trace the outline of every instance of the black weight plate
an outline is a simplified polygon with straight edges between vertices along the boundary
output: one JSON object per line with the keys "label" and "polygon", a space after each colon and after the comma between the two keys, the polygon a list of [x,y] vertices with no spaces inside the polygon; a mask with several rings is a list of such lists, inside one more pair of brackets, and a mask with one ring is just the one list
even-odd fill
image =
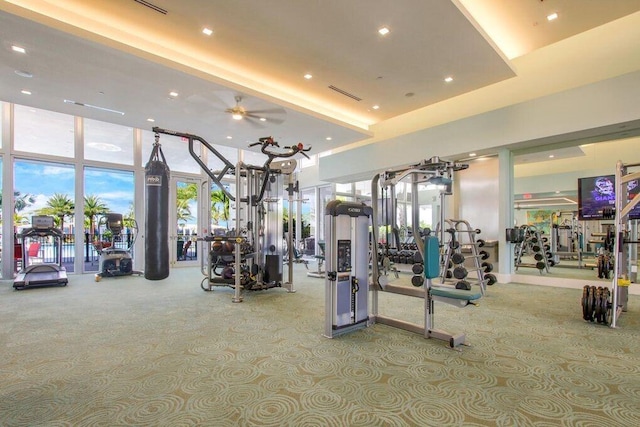
{"label": "black weight plate", "polygon": [[482,260],[485,260],[489,258],[490,256],[488,252],[483,250],[479,252],[479,256],[480,255]]}
{"label": "black weight plate", "polygon": [[417,275],[422,274],[424,270],[424,268],[423,264],[419,264],[417,263],[412,265],[412,272]]}
{"label": "black weight plate", "polygon": [[486,273],[490,273],[493,269],[493,264],[489,262],[484,262],[480,265],[484,268],[484,272]]}
{"label": "black weight plate", "polygon": [[471,290],[471,284],[468,282],[463,280],[458,282],[457,282],[455,286],[456,289],[467,290]]}
{"label": "black weight plate", "polygon": [[459,253],[454,253],[451,258],[453,263],[456,264],[461,264],[464,262],[465,258],[463,254]]}
{"label": "black weight plate", "polygon": [[491,274],[486,274],[485,276],[484,274],[484,279],[488,280],[487,281],[487,285],[491,286],[495,284],[497,281],[497,279],[495,275]]}
{"label": "black weight plate", "polygon": [[425,277],[416,275],[412,277],[411,282],[413,286],[418,287],[422,286],[424,283],[424,278]]}
{"label": "black weight plate", "polygon": [[583,319],[589,321],[591,320],[591,315],[589,311],[588,304],[589,299],[590,287],[589,285],[585,285],[583,288],[582,301],[581,299],[583,315]]}
{"label": "black weight plate", "polygon": [[534,255],[534,259],[537,261],[542,261],[544,257],[541,253],[537,253]]}
{"label": "black weight plate", "polygon": [[546,269],[545,268],[545,263],[543,262],[537,262],[536,264],[536,268],[540,270]]}
{"label": "black weight plate", "polygon": [[466,268],[459,266],[457,267],[455,267],[453,271],[453,276],[457,279],[465,279],[468,274],[468,272]]}

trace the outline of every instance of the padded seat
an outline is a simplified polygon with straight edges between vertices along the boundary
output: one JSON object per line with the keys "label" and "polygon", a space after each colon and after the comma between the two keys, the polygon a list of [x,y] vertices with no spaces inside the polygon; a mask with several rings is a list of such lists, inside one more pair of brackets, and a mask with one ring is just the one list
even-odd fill
{"label": "padded seat", "polygon": [[436,296],[446,298],[468,301],[472,301],[480,299],[482,297],[482,293],[480,291],[476,292],[468,291],[459,289],[444,287],[431,287],[430,290],[432,296]]}

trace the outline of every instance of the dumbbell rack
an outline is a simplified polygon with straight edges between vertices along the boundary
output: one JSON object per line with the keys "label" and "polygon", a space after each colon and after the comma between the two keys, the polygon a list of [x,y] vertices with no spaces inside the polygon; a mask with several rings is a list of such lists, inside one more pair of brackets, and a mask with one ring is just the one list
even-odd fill
{"label": "dumbbell rack", "polygon": [[[540,231],[535,226],[529,225],[522,225],[521,227],[524,237],[521,242],[516,243],[514,250],[515,258],[515,270],[517,271],[520,266],[537,268],[541,275],[545,270],[549,274],[549,261],[543,238]],[[531,264],[523,263],[522,260],[523,255],[526,255],[532,252],[537,263]]]}
{"label": "dumbbell rack", "polygon": [[[471,227],[468,221],[457,219],[445,219],[447,229],[444,230],[449,237],[443,246],[442,262],[441,267],[441,283],[445,283],[447,279],[455,279],[459,281],[455,284],[456,288],[470,290],[472,283],[466,280],[469,273],[476,272],[476,279],[473,284],[477,284],[480,288],[483,295],[485,294],[486,286],[489,282],[495,283],[495,276],[483,274],[492,270],[492,264],[480,261],[488,258],[486,252],[478,250],[484,245],[484,240],[475,238],[479,231]],[[467,258],[473,259],[473,267],[469,269],[462,265]],[[461,250],[463,246],[468,246],[471,250],[471,255],[464,255]],[[446,274],[454,264],[453,274]]]}

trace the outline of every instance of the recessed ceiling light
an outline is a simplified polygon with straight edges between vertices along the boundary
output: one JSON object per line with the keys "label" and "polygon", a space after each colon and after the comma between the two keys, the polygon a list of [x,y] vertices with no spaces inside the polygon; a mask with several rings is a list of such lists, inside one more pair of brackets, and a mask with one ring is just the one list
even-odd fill
{"label": "recessed ceiling light", "polygon": [[259,118],[259,120],[263,122],[267,121],[267,119],[263,117]]}
{"label": "recessed ceiling light", "polygon": [[552,158],[556,157],[552,154],[548,156],[550,157],[548,158]]}
{"label": "recessed ceiling light", "polygon": [[14,72],[18,75],[22,77],[28,78],[32,78],[33,76],[33,74],[27,71],[21,70],[15,70]]}
{"label": "recessed ceiling light", "polygon": [[552,21],[558,18],[558,14],[555,12],[553,13],[552,13],[547,16],[547,20],[550,21]]}
{"label": "recessed ceiling light", "polygon": [[21,93],[26,95],[30,95],[33,93],[27,90],[21,90]]}
{"label": "recessed ceiling light", "polygon": [[313,77],[312,75],[307,73],[307,74],[304,75],[304,78],[308,80],[312,78]]}
{"label": "recessed ceiling light", "polygon": [[209,28],[206,27],[202,29],[202,33],[208,36],[212,35],[213,34],[213,30]]}
{"label": "recessed ceiling light", "polygon": [[226,139],[230,139],[228,140],[232,139],[232,136],[227,136]]}
{"label": "recessed ceiling light", "polygon": [[380,28],[378,31],[379,34],[385,36],[383,35],[387,35],[390,31],[389,28],[385,26],[385,27]]}
{"label": "recessed ceiling light", "polygon": [[26,53],[26,50],[20,46],[12,45],[11,48],[14,51],[20,53]]}
{"label": "recessed ceiling light", "polygon": [[178,93],[174,91],[172,91],[168,94],[172,97],[177,97],[178,95]]}
{"label": "recessed ceiling light", "polygon": [[155,122],[155,119],[151,118],[148,118],[147,121],[150,122]]}
{"label": "recessed ceiling light", "polygon": [[327,142],[328,141],[331,141],[332,139],[332,137],[326,137]]}
{"label": "recessed ceiling light", "polygon": [[474,153],[469,153],[470,158],[471,157],[475,157],[477,155],[474,151]]}
{"label": "recessed ceiling light", "polygon": [[373,108],[375,110],[379,109],[381,107],[378,105],[373,105],[372,109]]}
{"label": "recessed ceiling light", "polygon": [[443,80],[448,83],[453,81],[453,77],[449,76],[448,76]]}

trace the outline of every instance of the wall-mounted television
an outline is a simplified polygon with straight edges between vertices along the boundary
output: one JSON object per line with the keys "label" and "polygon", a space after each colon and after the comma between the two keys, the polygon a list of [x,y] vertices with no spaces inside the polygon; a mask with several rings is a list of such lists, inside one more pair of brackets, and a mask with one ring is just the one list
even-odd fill
{"label": "wall-mounted television", "polygon": [[[580,220],[599,220],[603,219],[603,208],[615,208],[615,175],[603,175],[601,176],[587,177],[578,179],[578,215]],[[627,202],[635,197],[640,191],[638,180],[629,181],[627,189],[629,196]],[[640,219],[640,204],[630,212],[629,219]]]}

